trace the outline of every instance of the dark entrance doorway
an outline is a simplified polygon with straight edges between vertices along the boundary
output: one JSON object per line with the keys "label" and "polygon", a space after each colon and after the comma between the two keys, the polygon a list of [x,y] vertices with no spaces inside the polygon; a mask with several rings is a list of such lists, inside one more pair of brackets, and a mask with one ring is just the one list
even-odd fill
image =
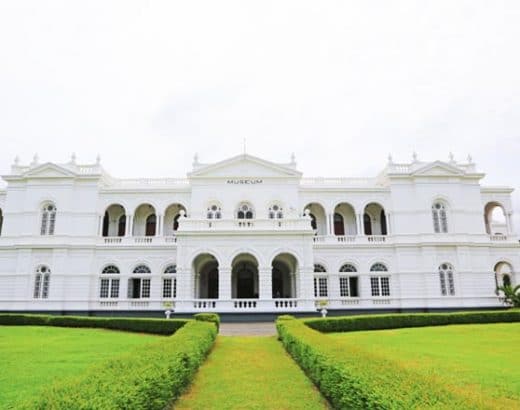
{"label": "dark entrance doorway", "polygon": [[236,257],[232,265],[232,297],[242,299],[255,299],[259,297],[258,280],[258,269],[256,259],[248,254],[242,254]]}

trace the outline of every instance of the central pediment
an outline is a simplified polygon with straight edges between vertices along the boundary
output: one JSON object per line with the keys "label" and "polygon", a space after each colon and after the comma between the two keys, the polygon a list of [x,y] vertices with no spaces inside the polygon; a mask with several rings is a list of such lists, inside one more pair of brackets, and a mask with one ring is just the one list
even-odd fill
{"label": "central pediment", "polygon": [[302,174],[286,164],[278,164],[271,162],[246,154],[242,154],[223,161],[208,165],[203,166],[188,174],[188,178],[300,178]]}

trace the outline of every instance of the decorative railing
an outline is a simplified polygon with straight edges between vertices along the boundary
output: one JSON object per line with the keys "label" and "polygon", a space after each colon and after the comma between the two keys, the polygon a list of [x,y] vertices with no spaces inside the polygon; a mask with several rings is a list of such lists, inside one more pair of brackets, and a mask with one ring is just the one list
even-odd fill
{"label": "decorative railing", "polygon": [[213,309],[217,308],[217,300],[211,299],[207,300],[202,299],[198,300],[193,301],[193,307],[198,310]]}
{"label": "decorative railing", "polygon": [[508,239],[507,235],[497,234],[493,234],[495,235],[490,235],[490,240],[493,241],[507,241]]}
{"label": "decorative railing", "polygon": [[312,231],[310,219],[302,218],[292,219],[194,219],[188,218],[180,220],[179,232],[191,231],[240,230],[257,230],[261,231],[270,230],[301,230]]}
{"label": "decorative railing", "polygon": [[273,299],[274,305],[275,308],[280,309],[296,308],[298,307],[298,303],[297,299]]}
{"label": "decorative railing", "polygon": [[240,309],[256,309],[258,300],[244,299],[237,299],[233,301],[234,307]]}
{"label": "decorative railing", "polygon": [[380,244],[388,242],[388,236],[384,235],[318,235],[313,237],[314,243],[321,244],[332,244],[336,243],[341,244]]}

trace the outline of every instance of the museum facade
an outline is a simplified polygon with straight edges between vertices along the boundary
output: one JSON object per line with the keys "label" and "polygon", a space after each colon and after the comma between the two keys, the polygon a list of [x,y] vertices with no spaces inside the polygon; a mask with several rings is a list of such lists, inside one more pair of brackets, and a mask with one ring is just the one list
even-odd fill
{"label": "museum facade", "polygon": [[116,179],[99,164],[77,165],[74,155],[67,164],[40,163],[36,157],[29,166],[14,162],[8,175],[2,176],[7,185],[0,193],[0,311],[105,312],[160,312],[168,309],[178,313],[206,312],[247,313],[311,312],[321,305],[330,310],[386,310],[475,308],[504,306],[495,289],[505,283],[519,284],[520,245],[512,226],[511,187],[480,185],[483,176],[470,158],[461,164],[451,157],[448,161],[421,162],[415,156],[410,163],[394,163],[391,158],[378,175],[371,178],[305,178],[297,169],[293,156],[289,163],[280,164],[245,154],[212,164],[201,164],[196,157],[187,178],[139,179]]}

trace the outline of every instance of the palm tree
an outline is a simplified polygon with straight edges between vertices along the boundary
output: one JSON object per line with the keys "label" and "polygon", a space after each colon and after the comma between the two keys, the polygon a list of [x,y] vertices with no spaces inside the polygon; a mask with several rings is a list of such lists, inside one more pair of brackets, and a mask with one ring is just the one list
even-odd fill
{"label": "palm tree", "polygon": [[503,296],[504,300],[505,303],[514,307],[520,307],[520,285],[518,285],[514,287],[510,285],[505,285],[497,288],[497,290],[503,292]]}

